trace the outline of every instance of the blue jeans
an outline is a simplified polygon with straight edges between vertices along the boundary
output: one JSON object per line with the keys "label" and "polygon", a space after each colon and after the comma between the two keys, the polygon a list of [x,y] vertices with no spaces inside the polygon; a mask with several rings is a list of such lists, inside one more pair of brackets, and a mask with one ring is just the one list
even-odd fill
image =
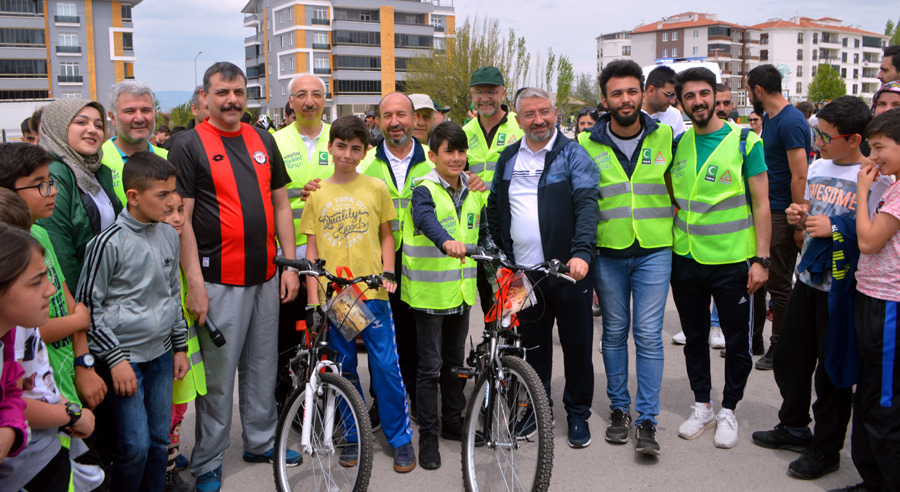
{"label": "blue jeans", "polygon": [[171,422],[173,371],[173,352],[167,352],[161,356],[148,362],[130,364],[137,379],[137,392],[132,396],[120,396],[115,394],[109,369],[99,366],[101,375],[110,389],[106,397],[109,403],[117,435],[113,464],[110,474],[110,490],[161,491],[164,485],[168,455],[169,433]]}
{"label": "blue jeans", "polygon": [[636,352],[637,389],[635,407],[638,416],[636,422],[648,420],[657,425],[655,417],[659,414],[660,406],[659,398],[664,362],[662,328],[671,272],[672,253],[668,248],[642,257],[619,258],[598,254],[593,258],[592,271],[594,285],[603,315],[602,353],[607,379],[607,390],[611,410],[621,409],[626,412],[630,411],[631,400],[628,389],[628,353],[627,342],[630,326],[633,333]]}
{"label": "blue jeans", "polygon": [[720,324],[718,310],[714,301],[712,306],[711,321],[711,326],[714,327],[718,327],[722,326]]}

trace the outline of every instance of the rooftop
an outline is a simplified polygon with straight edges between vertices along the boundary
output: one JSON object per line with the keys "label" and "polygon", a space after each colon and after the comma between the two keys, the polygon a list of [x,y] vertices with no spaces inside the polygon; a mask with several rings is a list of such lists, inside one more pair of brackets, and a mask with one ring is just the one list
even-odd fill
{"label": "rooftop", "polygon": [[806,29],[817,29],[841,31],[873,36],[883,37],[883,34],[863,30],[856,27],[846,26],[839,25],[840,19],[825,17],[818,19],[812,19],[808,17],[795,17],[785,20],[779,18],[771,19],[769,21],[751,26],[755,29],[795,29],[799,28]]}

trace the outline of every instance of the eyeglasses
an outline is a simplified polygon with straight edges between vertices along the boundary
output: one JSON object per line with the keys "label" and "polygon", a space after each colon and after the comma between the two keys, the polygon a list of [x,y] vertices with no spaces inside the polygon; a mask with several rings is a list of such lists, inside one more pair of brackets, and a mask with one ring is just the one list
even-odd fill
{"label": "eyeglasses", "polygon": [[50,195],[52,187],[55,187],[55,182],[53,179],[47,180],[49,181],[38,183],[40,184],[24,187],[16,188],[12,191],[17,191],[29,189],[37,188],[41,196],[46,197]]}
{"label": "eyeglasses", "polygon": [[577,113],[577,118],[579,119],[585,116],[589,116],[596,121],[599,117],[595,109],[589,108],[581,108]]}
{"label": "eyeglasses", "polygon": [[749,118],[748,121],[752,123],[754,123],[760,121],[760,118],[756,117],[758,118]]}
{"label": "eyeglasses", "polygon": [[846,134],[836,135],[832,136],[827,134],[820,131],[816,125],[813,128],[814,135],[822,140],[823,143],[828,144],[835,138],[846,138],[851,136],[854,134]]}
{"label": "eyeglasses", "polygon": [[303,99],[310,95],[315,98],[323,98],[324,94],[319,91],[308,92],[304,91],[299,91],[296,93],[290,94],[290,96],[298,98]]}
{"label": "eyeglasses", "polygon": [[500,93],[498,90],[489,90],[487,91],[475,90],[474,89],[473,94],[476,98],[484,97],[482,96],[487,96],[492,98],[496,96]]}
{"label": "eyeglasses", "polygon": [[676,99],[676,94],[673,90],[673,92],[668,92],[660,89],[660,91],[666,95],[669,100],[672,100]]}
{"label": "eyeglasses", "polygon": [[540,115],[542,117],[546,117],[552,114],[553,110],[549,108],[544,108],[537,112],[531,111],[524,113],[522,113],[521,117],[526,120],[534,119],[536,115]]}

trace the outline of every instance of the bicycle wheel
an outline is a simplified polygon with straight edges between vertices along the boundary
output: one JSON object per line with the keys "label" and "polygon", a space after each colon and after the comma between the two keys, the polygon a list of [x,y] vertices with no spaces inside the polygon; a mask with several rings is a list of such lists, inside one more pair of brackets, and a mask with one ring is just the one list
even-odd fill
{"label": "bicycle wheel", "polygon": [[[289,399],[278,425],[275,444],[274,480],[279,491],[363,491],[367,489],[371,473],[374,445],[370,422],[361,396],[347,379],[336,374],[320,374],[322,393],[313,395],[312,404],[309,409],[305,408],[305,387],[298,388]],[[304,450],[301,443],[303,420],[306,411],[311,411],[309,449]],[[286,453],[288,449],[300,452],[304,461],[298,466],[289,468],[286,463]]]}
{"label": "bicycle wheel", "polygon": [[485,371],[476,384],[473,396],[469,399],[462,442],[462,466],[466,491],[546,491],[549,487],[553,457],[553,437],[549,402],[542,384],[533,368],[517,356],[504,356],[501,360],[506,372],[504,379],[494,381],[496,388],[492,401],[488,401],[489,387],[491,380],[489,371]]}

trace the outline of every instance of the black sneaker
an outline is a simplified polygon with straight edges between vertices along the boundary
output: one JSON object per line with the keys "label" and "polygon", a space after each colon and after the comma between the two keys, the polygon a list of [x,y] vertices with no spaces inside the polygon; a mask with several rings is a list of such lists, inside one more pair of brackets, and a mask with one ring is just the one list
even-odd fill
{"label": "black sneaker", "polygon": [[195,489],[183,480],[177,470],[173,469],[171,470],[167,470],[166,473],[163,492],[190,492]]}
{"label": "black sneaker", "polygon": [[444,422],[441,427],[440,433],[440,437],[447,440],[456,441],[462,441],[462,422],[458,420],[454,423],[450,423]]}
{"label": "black sneaker", "polygon": [[752,433],[752,441],[757,445],[765,448],[786,450],[801,453],[805,452],[812,443],[812,435],[808,430],[805,436],[801,437],[797,437],[786,429],[783,424],[779,423],[774,429],[766,431],[757,431]]}
{"label": "black sneaker", "polygon": [[374,432],[380,429],[381,425],[379,413],[377,400],[373,400],[373,404],[368,411],[368,415],[370,420],[372,431]]}
{"label": "black sneaker", "polygon": [[438,436],[435,434],[427,433],[420,435],[419,443],[419,463],[422,468],[430,470],[436,469],[441,466],[441,460],[439,450]]}
{"label": "black sneaker", "polygon": [[753,340],[752,345],[752,355],[757,356],[764,355],[765,351],[764,343],[760,340]]}
{"label": "black sneaker", "polygon": [[756,361],[755,368],[758,370],[773,370],[773,361],[775,349],[775,345],[773,342],[769,347],[765,354],[761,358]]}
{"label": "black sneaker", "polygon": [[656,437],[657,430],[650,420],[643,420],[635,427],[635,436],[636,444],[635,451],[642,454],[656,456],[660,455],[660,447]]}
{"label": "black sneaker", "polygon": [[796,460],[789,464],[789,473],[795,477],[806,480],[812,480],[817,479],[826,474],[836,471],[839,467],[840,459],[837,453],[829,456],[819,449],[811,448],[806,451]]}
{"label": "black sneaker", "polygon": [[865,488],[864,481],[854,485],[850,485],[839,489],[832,489],[827,492],[865,492],[868,490]]}
{"label": "black sneaker", "polygon": [[621,409],[615,409],[610,416],[610,423],[606,430],[605,439],[609,442],[619,444],[623,444],[628,442],[632,418],[629,413],[627,413]]}

